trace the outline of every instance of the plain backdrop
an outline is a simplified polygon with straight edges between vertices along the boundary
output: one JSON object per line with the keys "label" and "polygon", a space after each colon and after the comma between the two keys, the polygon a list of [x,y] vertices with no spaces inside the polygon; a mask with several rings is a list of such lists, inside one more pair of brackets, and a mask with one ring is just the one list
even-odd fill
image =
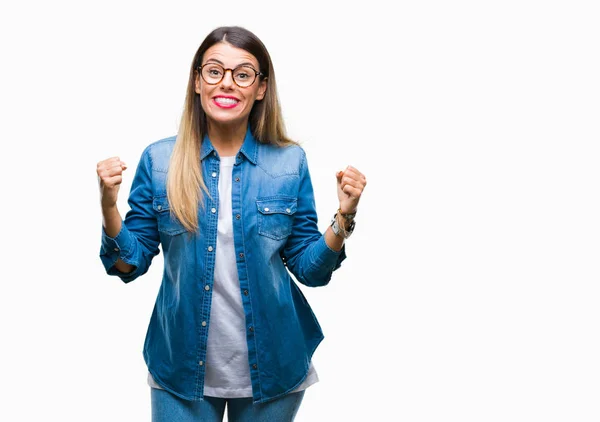
{"label": "plain backdrop", "polygon": [[600,17],[596,1],[568,1],[270,2],[55,1],[5,2],[0,7],[0,94],[2,254],[0,378],[3,388],[0,421],[149,421],[151,399],[141,350],[162,274],[162,253],[146,275],[127,285],[105,273],[99,258],[101,227],[96,162],[119,155],[128,165],[118,204],[124,216],[133,173],[146,144],[177,133],[191,59],[203,38],[218,25],[242,25],[263,39],[272,56],[288,133],[305,147],[314,185],[320,226],[324,231],[337,206],[335,172],[353,164],[369,179],[359,207],[355,233],[347,243],[347,259],[326,288],[303,289],[326,334],[313,359],[321,381],[308,389],[296,421],[512,421],[600,421],[599,261],[600,245],[599,203]]}

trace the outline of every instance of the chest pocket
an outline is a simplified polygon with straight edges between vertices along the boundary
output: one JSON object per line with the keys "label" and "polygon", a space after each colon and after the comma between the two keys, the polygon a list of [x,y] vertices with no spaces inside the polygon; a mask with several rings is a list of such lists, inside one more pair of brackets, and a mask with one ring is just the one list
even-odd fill
{"label": "chest pocket", "polygon": [[291,234],[292,230],[294,215],[297,208],[297,199],[289,197],[271,197],[267,198],[260,198],[256,201],[258,212],[258,234],[277,240],[283,240]]}
{"label": "chest pocket", "polygon": [[166,194],[165,196],[155,197],[153,200],[153,208],[156,212],[158,216],[158,228],[160,232],[173,236],[187,231],[184,227],[175,217],[171,216],[169,203],[168,202]]}

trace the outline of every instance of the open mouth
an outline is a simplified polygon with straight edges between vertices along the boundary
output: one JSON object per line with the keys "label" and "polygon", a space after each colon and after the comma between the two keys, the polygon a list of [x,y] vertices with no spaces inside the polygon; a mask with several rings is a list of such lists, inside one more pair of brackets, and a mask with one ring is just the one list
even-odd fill
{"label": "open mouth", "polygon": [[228,97],[214,97],[213,100],[215,104],[221,107],[227,108],[231,108],[236,106],[240,101],[234,98]]}

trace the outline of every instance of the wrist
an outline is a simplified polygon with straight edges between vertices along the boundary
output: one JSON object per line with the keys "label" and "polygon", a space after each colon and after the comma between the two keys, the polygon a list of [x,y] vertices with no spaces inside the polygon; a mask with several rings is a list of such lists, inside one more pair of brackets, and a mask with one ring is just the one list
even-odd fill
{"label": "wrist", "polygon": [[351,218],[343,217],[338,208],[338,211],[333,217],[330,224],[334,234],[339,237],[346,239],[351,235],[354,229],[355,224],[354,220],[354,216],[352,214]]}
{"label": "wrist", "polygon": [[354,219],[356,215],[357,209],[355,208],[352,210],[345,210],[340,206],[337,211],[338,214],[345,220],[352,220]]}
{"label": "wrist", "polygon": [[354,208],[347,208],[343,207],[340,203],[340,207],[339,205],[338,210],[339,211],[343,214],[351,214],[356,213],[357,209],[356,207]]}

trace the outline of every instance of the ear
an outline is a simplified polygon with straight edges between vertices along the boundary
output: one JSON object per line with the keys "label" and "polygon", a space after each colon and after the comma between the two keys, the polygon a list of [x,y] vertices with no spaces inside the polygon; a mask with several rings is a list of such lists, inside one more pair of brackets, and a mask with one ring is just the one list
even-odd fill
{"label": "ear", "polygon": [[262,100],[264,97],[266,93],[267,87],[267,78],[265,78],[261,80],[258,90],[258,94],[257,95],[256,100]]}
{"label": "ear", "polygon": [[201,77],[199,73],[197,72],[195,72],[195,92],[198,94],[202,93],[201,92],[200,88],[201,80],[200,82]]}

